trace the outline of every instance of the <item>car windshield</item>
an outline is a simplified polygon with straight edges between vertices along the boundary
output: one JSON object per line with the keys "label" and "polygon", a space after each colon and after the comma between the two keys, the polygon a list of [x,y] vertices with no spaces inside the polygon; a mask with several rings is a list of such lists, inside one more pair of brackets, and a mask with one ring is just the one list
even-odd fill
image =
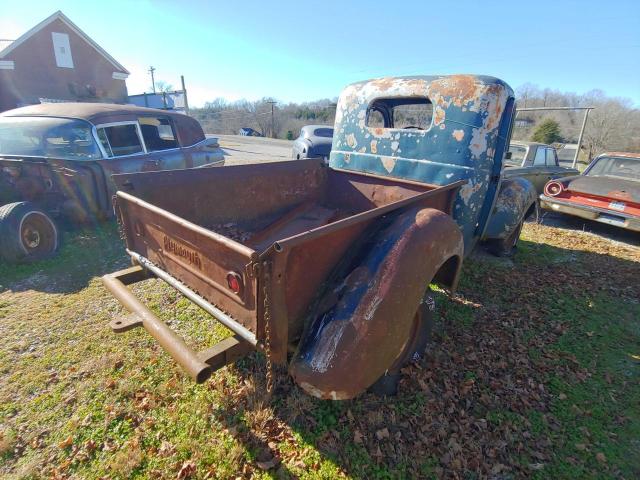
{"label": "car windshield", "polygon": [[511,158],[504,161],[506,166],[521,166],[526,156],[527,149],[525,146],[515,145],[509,145],[509,151],[511,154]]}
{"label": "car windshield", "polygon": [[101,152],[92,135],[92,126],[86,121],[61,118],[43,117],[0,117],[0,155],[15,155],[35,157],[42,157],[77,160],[91,160],[101,158]]}
{"label": "car windshield", "polygon": [[632,180],[640,181],[640,158],[608,157],[602,157],[596,161],[586,173],[587,176],[601,176],[621,178]]}

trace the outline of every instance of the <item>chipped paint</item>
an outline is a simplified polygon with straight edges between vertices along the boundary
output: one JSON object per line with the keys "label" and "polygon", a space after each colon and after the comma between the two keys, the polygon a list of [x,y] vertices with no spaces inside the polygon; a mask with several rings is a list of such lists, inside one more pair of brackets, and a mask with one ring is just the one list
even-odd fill
{"label": "chipped paint", "polygon": [[[463,232],[466,253],[470,252],[487,222],[498,186],[498,180],[492,180],[500,170],[502,153],[506,149],[508,129],[500,135],[499,131],[502,125],[510,126],[513,116],[513,92],[507,84],[495,78],[471,75],[388,77],[348,85],[340,96],[337,106],[335,131],[340,133],[335,136],[330,166],[399,177],[440,185],[467,178],[469,185],[461,189],[454,206],[453,215]],[[366,112],[371,102],[396,98],[428,97],[433,106],[432,127],[426,130],[366,127]],[[522,212],[513,212],[513,217],[521,217]]]}
{"label": "chipped paint", "polygon": [[325,341],[321,343],[321,347],[316,351],[314,356],[310,363],[312,370],[321,373],[326,372],[329,367],[331,361],[335,356],[337,346],[344,332],[345,327],[349,324],[345,321],[335,321],[327,324],[324,329],[323,334]]}
{"label": "chipped paint", "polygon": [[483,239],[503,239],[508,237],[517,229],[525,214],[531,210],[535,204],[537,195],[535,188],[530,182],[522,178],[510,178],[502,181],[498,195],[494,206],[493,213],[488,223]]}
{"label": "chipped paint", "polygon": [[463,202],[468,205],[472,197],[472,195],[479,191],[483,184],[478,183],[474,183],[471,181],[460,188],[459,195]]}
{"label": "chipped paint", "polygon": [[396,164],[396,159],[392,157],[388,156],[385,156],[380,159],[383,166],[387,173],[391,173],[394,168]]}

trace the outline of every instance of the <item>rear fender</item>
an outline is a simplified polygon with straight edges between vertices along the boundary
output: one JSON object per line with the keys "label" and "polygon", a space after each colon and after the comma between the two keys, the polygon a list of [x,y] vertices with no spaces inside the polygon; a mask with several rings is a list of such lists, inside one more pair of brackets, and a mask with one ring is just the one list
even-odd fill
{"label": "rear fender", "polygon": [[516,177],[502,180],[497,199],[483,236],[482,240],[497,239],[503,239],[509,237],[523,220],[532,213],[535,213],[537,196],[535,188],[531,182],[523,178]]}
{"label": "rear fender", "polygon": [[[319,398],[339,400],[353,398],[370,386],[390,368],[410,339],[415,315],[428,285],[443,265],[455,265],[453,274],[446,275],[455,287],[464,247],[462,235],[459,228],[450,216],[438,210],[413,208],[401,214],[387,227],[378,233],[363,259],[343,278],[342,283],[328,293],[334,299],[320,308],[302,338],[297,351],[290,365],[290,371],[295,380],[305,391]],[[447,262],[454,257],[458,261]]]}

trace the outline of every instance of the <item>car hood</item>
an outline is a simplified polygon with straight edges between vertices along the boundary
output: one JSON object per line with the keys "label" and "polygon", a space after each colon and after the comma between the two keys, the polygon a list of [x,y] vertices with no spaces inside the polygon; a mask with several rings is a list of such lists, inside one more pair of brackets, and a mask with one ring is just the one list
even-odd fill
{"label": "car hood", "polygon": [[580,176],[566,178],[562,180],[568,190],[575,192],[606,197],[618,200],[640,203],[640,181],[628,180],[617,178],[598,176],[586,176],[582,175]]}

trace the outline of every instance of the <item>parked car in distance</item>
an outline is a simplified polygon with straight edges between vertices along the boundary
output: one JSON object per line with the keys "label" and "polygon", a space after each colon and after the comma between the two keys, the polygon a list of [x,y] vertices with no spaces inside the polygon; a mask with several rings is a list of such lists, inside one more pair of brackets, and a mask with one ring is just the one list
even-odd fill
{"label": "parked car in distance", "polygon": [[582,174],[548,182],[540,199],[540,204],[543,209],[559,212],[635,231],[640,232],[640,153],[631,153],[612,152],[601,154],[593,160]]}
{"label": "parked car in distance", "polygon": [[300,134],[293,144],[293,158],[297,159],[310,158],[328,158],[331,151],[334,130],[332,126],[322,125],[308,125],[301,128]]}
{"label": "parked car in distance", "polygon": [[248,127],[242,127],[244,128],[240,128],[238,134],[242,136],[249,136],[261,137],[265,136],[252,128]]}
{"label": "parked car in distance", "polygon": [[506,159],[503,171],[503,178],[509,178],[520,177],[525,178],[533,184],[538,194],[542,193],[547,182],[550,180],[579,174],[578,170],[560,166],[556,150],[552,146],[540,143],[520,141],[511,141],[509,148],[510,158]]}
{"label": "parked car in distance", "polygon": [[111,174],[224,165],[224,157],[216,138],[207,139],[198,121],[184,114],[135,106],[93,103],[52,103],[24,107],[0,113],[0,206],[0,248],[0,256],[8,261],[37,260],[54,254],[59,244],[58,219],[65,219],[77,224],[113,217],[111,198],[116,191]]}

